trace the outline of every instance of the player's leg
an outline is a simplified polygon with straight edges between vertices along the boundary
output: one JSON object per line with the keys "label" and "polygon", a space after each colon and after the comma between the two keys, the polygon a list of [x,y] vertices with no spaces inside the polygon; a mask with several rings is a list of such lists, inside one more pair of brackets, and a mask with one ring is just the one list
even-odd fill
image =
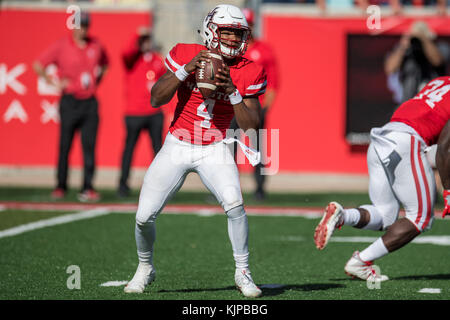
{"label": "player's leg", "polygon": [[157,114],[150,116],[149,117],[147,124],[148,129],[151,141],[154,154],[157,154],[161,148],[162,144],[162,133],[163,129],[164,117],[163,113],[157,113]]}
{"label": "player's leg", "polygon": [[[256,200],[264,200],[265,198],[265,191],[264,186],[266,178],[266,176],[262,174],[262,170],[265,166],[261,163],[260,163],[255,166],[254,171],[254,176],[256,184],[256,188],[254,196]],[[264,129],[265,125],[265,121],[267,109],[263,109],[261,110],[260,119],[260,129]],[[257,150],[261,152],[263,151],[261,151],[264,146],[264,142],[260,137],[260,133],[258,129],[257,142]]]}
{"label": "player's leg", "polygon": [[[233,117],[232,121],[231,121],[229,129],[233,130],[237,131],[236,130],[240,129],[238,125],[235,117]],[[238,143],[236,142],[234,142],[233,145],[233,155],[235,159],[237,155],[238,146]],[[238,139],[241,137],[237,136],[234,138]]]}
{"label": "player's leg", "polygon": [[67,189],[68,165],[68,158],[76,128],[77,128],[78,118],[76,114],[74,106],[76,102],[73,96],[63,95],[60,102],[60,126],[59,149],[58,163],[57,176],[57,189],[61,189],[64,193]]}
{"label": "player's leg", "polygon": [[395,220],[399,211],[399,204],[393,193],[389,180],[372,144],[368,148],[367,159],[369,174],[369,196],[373,205],[364,205],[358,208],[352,208],[344,209],[340,204],[333,202],[328,204],[321,220],[316,228],[314,236],[316,247],[320,250],[324,249],[333,233],[336,229],[346,225],[358,228],[378,231],[383,229],[384,222],[392,224]]}
{"label": "player's leg", "polygon": [[152,162],[146,173],[140,194],[138,208],[136,216],[135,235],[139,264],[136,272],[133,278],[127,285],[124,290],[128,293],[142,293],[147,285],[153,281],[155,276],[155,269],[153,265],[153,250],[156,234],[155,221],[168,199],[176,193],[182,185],[191,165],[187,163],[173,162],[190,151],[178,143],[175,137],[168,135],[163,146]]}
{"label": "player's leg", "polygon": [[92,190],[93,186],[92,182],[94,177],[95,165],[95,150],[99,119],[98,110],[98,103],[96,98],[92,98],[83,102],[83,109],[84,115],[81,126],[81,138],[83,154],[84,164],[84,174],[83,191]]}
{"label": "player's leg", "polygon": [[128,180],[132,159],[135,146],[139,137],[140,132],[142,127],[142,117],[127,116],[125,117],[126,131],[126,137],[125,144],[122,155],[121,174],[119,182],[118,195],[122,197],[128,196],[129,193]]}
{"label": "player's leg", "polygon": [[214,195],[224,209],[227,216],[228,231],[229,237],[232,247],[236,270],[235,271],[235,282],[237,286],[244,295],[248,297],[256,297],[261,295],[261,291],[254,283],[251,276],[249,268],[248,231],[248,220],[243,205],[243,201],[240,186],[239,173],[231,152],[225,144],[220,143],[206,148],[205,149],[205,156],[203,161],[196,167],[196,171],[205,185]]}
{"label": "player's leg", "polygon": [[392,252],[402,247],[411,241],[422,232],[430,229],[434,219],[433,214],[434,205],[436,194],[436,185],[433,170],[426,158],[425,150],[425,144],[416,137],[412,136],[408,137],[403,137],[404,141],[403,153],[402,156],[406,159],[399,164],[397,177],[393,184],[393,189],[397,197],[402,204],[405,210],[406,217],[398,220],[389,227],[386,233],[382,238],[389,252]]}
{"label": "player's leg", "polygon": [[[401,159],[397,158],[397,153],[393,153],[392,162],[392,174],[388,174],[377,154],[375,149],[372,145],[368,152],[369,182],[369,194],[372,204],[363,206],[356,209],[351,209],[344,211],[343,219],[343,223],[349,225],[359,228],[367,229],[376,231],[383,230],[390,225],[397,219],[399,211],[399,204],[392,189],[389,176],[393,177],[396,166]],[[377,270],[372,267],[373,261],[382,257],[389,253],[382,239],[383,238],[379,238],[361,252],[356,251],[345,265],[344,270],[348,275],[365,280],[370,279],[374,281],[382,281],[389,280],[387,276],[383,275]],[[353,217],[351,210],[353,210]]]}
{"label": "player's leg", "polygon": [[[433,220],[433,205],[435,197],[435,190],[434,175],[423,151],[424,147],[416,137],[403,133],[391,133],[389,138],[396,141],[397,147],[393,153],[398,160],[397,163],[392,156],[389,162],[383,161],[386,165],[384,167],[396,198],[403,204],[406,212],[406,218],[397,219],[398,215],[393,215],[386,211],[383,211],[387,208],[382,206],[374,202],[375,207],[383,216],[383,229],[387,229],[386,233],[358,255],[361,260],[371,262],[384,256],[402,247],[411,241],[422,232],[430,228]],[[347,264],[346,269],[348,269],[348,265],[356,262],[354,256]]]}

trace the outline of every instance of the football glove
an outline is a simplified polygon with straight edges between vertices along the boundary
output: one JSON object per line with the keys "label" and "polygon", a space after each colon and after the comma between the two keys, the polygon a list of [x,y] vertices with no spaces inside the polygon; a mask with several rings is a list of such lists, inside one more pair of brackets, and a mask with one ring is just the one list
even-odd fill
{"label": "football glove", "polygon": [[447,215],[450,215],[450,189],[448,190],[444,190],[443,194],[444,202],[444,209],[442,214],[442,218],[443,218]]}

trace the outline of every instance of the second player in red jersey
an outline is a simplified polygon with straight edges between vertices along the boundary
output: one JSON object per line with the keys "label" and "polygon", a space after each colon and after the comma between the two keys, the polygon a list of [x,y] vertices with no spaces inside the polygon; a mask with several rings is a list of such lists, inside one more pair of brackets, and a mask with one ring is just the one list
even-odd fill
{"label": "second player in red jersey", "polygon": [[[182,185],[188,173],[196,171],[204,184],[214,195],[223,208],[228,220],[228,232],[233,252],[235,267],[234,280],[237,287],[246,297],[259,297],[262,292],[253,281],[249,267],[248,230],[248,220],[244,209],[238,170],[230,150],[223,140],[234,115],[243,131],[258,129],[260,109],[259,96],[264,92],[266,85],[266,75],[260,66],[242,57],[245,51],[250,34],[250,30],[244,15],[239,8],[231,5],[218,5],[204,19],[201,34],[204,45],[192,44],[177,44],[169,53],[165,61],[168,70],[151,89],[151,105],[156,108],[168,103],[176,93],[178,101],[174,117],[163,146],[152,162],[145,176],[140,196],[136,219],[135,233],[139,263],[135,275],[125,288],[126,293],[142,293],[147,285],[155,279],[155,267],[153,263],[153,246],[155,239],[155,220],[169,198],[177,192]],[[224,62],[215,75],[217,90],[211,98],[204,99],[196,86],[194,73],[205,62],[210,60],[209,50],[214,50],[222,55]],[[207,256],[204,263],[208,263]]]}
{"label": "second player in red jersey", "polygon": [[[434,218],[434,206],[436,194],[436,186],[434,174],[425,154],[425,149],[432,144],[438,143],[436,162],[445,189],[444,194],[445,207],[444,215],[450,211],[450,183],[448,175],[450,136],[450,76],[437,78],[430,82],[413,98],[402,104],[396,111],[389,122],[382,127],[371,129],[371,141],[368,151],[367,158],[369,173],[369,195],[372,203],[355,208],[343,209],[339,203],[332,202],[328,205],[322,219],[316,229],[314,239],[318,249],[324,249],[335,229],[345,225],[377,231],[386,230],[385,234],[361,252],[356,251],[347,263],[344,269],[347,274],[364,280],[377,281],[385,281],[389,278],[371,266],[374,261],[402,247],[412,241],[415,237],[431,228]],[[405,211],[405,218],[399,218],[399,212],[402,205]]]}
{"label": "second player in red jersey", "polygon": [[432,145],[436,143],[440,133],[450,116],[450,94],[446,94],[450,91],[450,77],[446,76],[437,78],[430,82],[412,99],[405,102],[399,107],[391,118],[391,122],[401,122],[406,124],[415,129],[420,136],[424,139],[428,146]]}

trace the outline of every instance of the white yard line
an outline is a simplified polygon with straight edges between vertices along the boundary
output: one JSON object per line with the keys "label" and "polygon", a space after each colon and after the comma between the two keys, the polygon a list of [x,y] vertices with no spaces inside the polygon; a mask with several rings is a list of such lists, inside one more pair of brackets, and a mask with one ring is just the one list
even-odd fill
{"label": "white yard line", "polygon": [[92,218],[109,214],[111,212],[106,208],[95,208],[97,209],[87,210],[72,214],[68,214],[61,216],[51,218],[21,225],[8,229],[0,231],[0,238],[3,238],[13,236],[43,228],[58,225],[80,220]]}
{"label": "white yard line", "polygon": [[441,289],[439,288],[424,288],[420,290],[419,289],[418,293],[424,293],[439,294],[441,293]]}

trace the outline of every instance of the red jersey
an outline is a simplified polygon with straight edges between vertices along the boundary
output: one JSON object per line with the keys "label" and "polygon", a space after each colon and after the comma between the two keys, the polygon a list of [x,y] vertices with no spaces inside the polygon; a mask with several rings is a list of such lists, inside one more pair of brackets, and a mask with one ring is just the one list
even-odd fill
{"label": "red jersey", "polygon": [[263,67],[267,75],[267,89],[278,89],[279,85],[278,84],[279,80],[276,59],[274,53],[272,49],[269,45],[262,41],[258,40],[253,40],[253,42],[248,46],[247,50],[243,56],[248,59],[253,61]]}
{"label": "red jersey", "polygon": [[[245,51],[244,57],[248,59],[253,61],[263,67],[267,75],[267,89],[277,90],[279,85],[278,71],[277,66],[276,59],[272,49],[269,45],[262,41],[254,39],[248,47],[246,53]],[[264,95],[260,95],[260,99],[261,104],[264,108]]]}
{"label": "red jersey", "polygon": [[[235,112],[230,102],[228,97],[223,90],[219,89],[208,99],[204,99],[197,87],[194,73],[188,76],[178,89],[177,94],[178,101],[173,120],[170,126],[169,131],[181,140],[187,140],[194,144],[201,144],[205,145],[222,140],[225,136]],[[243,98],[257,97],[265,92],[267,83],[265,71],[262,67],[247,59],[242,57],[229,66],[231,79]],[[195,44],[177,44],[167,55],[165,61],[167,68],[173,72],[177,71],[182,66],[188,63],[202,50],[207,50],[206,46]]]}
{"label": "red jersey", "polygon": [[52,45],[37,59],[44,67],[50,64],[55,64],[58,68],[58,75],[60,79],[66,79],[69,81],[68,86],[64,89],[64,93],[71,94],[80,99],[85,99],[89,98],[95,94],[98,84],[97,79],[100,72],[100,67],[108,64],[108,59],[105,51],[99,42],[92,38],[87,38],[87,44],[84,48],[80,48],[74,41],[71,35],[59,40]]}
{"label": "red jersey", "polygon": [[423,138],[427,145],[431,145],[436,143],[441,132],[446,123],[450,118],[450,77],[446,76],[437,78],[428,83],[415,97],[403,103],[394,113],[390,122],[402,122],[415,129],[418,134]]}
{"label": "red jersey", "polygon": [[151,89],[156,82],[166,71],[163,59],[157,52],[153,52],[141,53],[138,44],[138,35],[135,35],[125,50],[122,54],[122,58],[126,69],[125,84],[125,90],[126,104],[125,115],[136,116],[150,115],[161,112],[161,110],[156,108],[152,108],[150,104],[150,96]]}

